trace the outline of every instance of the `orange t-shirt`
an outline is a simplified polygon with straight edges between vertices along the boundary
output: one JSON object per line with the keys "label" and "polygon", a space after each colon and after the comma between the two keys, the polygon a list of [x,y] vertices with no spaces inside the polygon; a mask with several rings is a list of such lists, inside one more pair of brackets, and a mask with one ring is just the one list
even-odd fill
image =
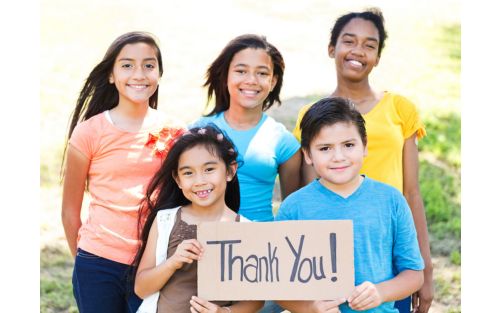
{"label": "orange t-shirt", "polygon": [[107,112],[104,112],[78,124],[75,128],[69,142],[72,146],[85,155],[90,161],[88,173],[88,190],[91,197],[89,206],[88,217],[79,230],[78,239],[78,247],[93,254],[118,262],[131,265],[139,243],[137,231],[138,210],[149,182],[161,165],[162,157],[151,143],[151,134],[157,133],[165,124],[160,122],[155,128],[134,133],[122,130],[113,125],[106,117]]}

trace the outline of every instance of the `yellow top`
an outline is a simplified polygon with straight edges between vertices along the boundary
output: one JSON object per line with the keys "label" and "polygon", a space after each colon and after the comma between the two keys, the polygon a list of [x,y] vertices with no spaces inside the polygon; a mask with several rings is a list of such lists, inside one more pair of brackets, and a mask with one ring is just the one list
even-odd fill
{"label": "yellow top", "polygon": [[[372,110],[363,115],[366,123],[368,152],[360,172],[374,179],[391,185],[402,191],[403,185],[403,149],[404,141],[416,133],[419,140],[426,135],[425,128],[420,118],[415,105],[410,101],[402,96],[395,94],[385,92],[383,98],[375,106]],[[293,132],[294,136],[300,141],[301,132],[300,127],[300,123],[305,113],[313,103],[303,107],[299,112],[295,128]]]}

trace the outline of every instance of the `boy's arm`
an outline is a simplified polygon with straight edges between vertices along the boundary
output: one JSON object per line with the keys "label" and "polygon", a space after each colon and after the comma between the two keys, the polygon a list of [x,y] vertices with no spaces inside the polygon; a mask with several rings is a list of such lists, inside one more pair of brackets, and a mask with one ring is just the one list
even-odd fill
{"label": "boy's arm", "polygon": [[403,168],[404,172],[403,179],[403,192],[411,210],[416,229],[419,246],[421,254],[424,260],[425,267],[424,272],[424,286],[417,292],[418,299],[413,299],[419,303],[417,312],[422,313],[428,312],[432,302],[434,293],[433,286],[433,266],[432,264],[425,211],[423,201],[420,193],[418,179],[419,175],[418,150],[416,142],[416,132],[405,141],[403,149]]}
{"label": "boy's arm", "polygon": [[211,302],[196,296],[192,296],[190,302],[191,308],[191,312],[198,312],[221,313],[252,313],[256,312],[264,305],[264,301],[240,301],[235,303],[230,306],[221,307]]}
{"label": "boy's arm", "polygon": [[338,308],[339,305],[346,301],[345,299],[337,299],[335,300],[308,301],[298,301],[284,300],[276,301],[280,306],[292,312],[297,313],[322,313],[326,312],[331,313],[336,313],[341,311]]}
{"label": "boy's arm", "polygon": [[367,281],[357,286],[347,301],[348,301],[351,308],[355,310],[367,310],[378,306],[383,303],[403,299],[418,290],[419,290],[423,283],[423,275],[422,271],[404,270],[395,277],[389,280],[376,284]]}

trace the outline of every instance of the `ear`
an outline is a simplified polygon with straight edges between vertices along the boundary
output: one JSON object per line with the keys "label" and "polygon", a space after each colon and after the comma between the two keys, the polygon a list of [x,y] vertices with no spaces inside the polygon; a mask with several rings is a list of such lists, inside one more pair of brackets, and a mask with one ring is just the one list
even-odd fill
{"label": "ear", "polygon": [[112,72],[109,77],[109,82],[110,84],[114,84],[114,78]]}
{"label": "ear", "polygon": [[335,47],[331,45],[329,45],[328,48],[328,54],[330,58],[335,58]]}
{"label": "ear", "polygon": [[378,55],[374,66],[375,68],[379,63],[380,59],[380,55],[379,57]]}
{"label": "ear", "polygon": [[272,92],[276,84],[278,79],[277,76],[273,75],[272,79],[271,84],[270,92]]}
{"label": "ear", "polygon": [[238,166],[236,162],[234,162],[229,166],[226,177],[227,182],[230,182],[234,177],[236,173],[237,169]]}
{"label": "ear", "polygon": [[306,164],[311,165],[313,165],[313,163],[312,159],[310,155],[310,152],[303,148],[302,149],[302,150]]}
{"label": "ear", "polygon": [[172,173],[172,176],[175,181],[177,184],[180,190],[181,188],[182,190],[179,178],[175,173]]}
{"label": "ear", "polygon": [[369,154],[368,153],[367,145],[364,146],[363,157],[365,157]]}

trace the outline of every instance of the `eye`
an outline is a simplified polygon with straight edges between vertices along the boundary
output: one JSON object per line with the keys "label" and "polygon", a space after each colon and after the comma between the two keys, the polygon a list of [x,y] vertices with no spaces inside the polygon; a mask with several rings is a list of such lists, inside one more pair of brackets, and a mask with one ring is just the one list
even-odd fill
{"label": "eye", "polygon": [[342,41],[343,43],[348,45],[353,44],[353,40],[344,40]]}
{"label": "eye", "polygon": [[322,147],[321,148],[320,146],[319,151],[326,151],[330,150],[330,147],[326,146]]}
{"label": "eye", "polygon": [[205,172],[212,172],[216,169],[213,167],[209,167],[205,169]]}
{"label": "eye", "polygon": [[264,76],[265,77],[269,76],[269,73],[265,72],[258,72],[259,77],[260,76]]}
{"label": "eye", "polygon": [[356,145],[353,143],[347,143],[346,142],[345,147],[350,148],[354,147]]}
{"label": "eye", "polygon": [[153,64],[145,64],[145,68],[150,69],[155,69],[155,65]]}
{"label": "eye", "polygon": [[182,174],[180,175],[184,176],[188,176],[192,175],[192,171],[184,171],[180,173]]}
{"label": "eye", "polygon": [[240,69],[236,69],[235,72],[239,74],[244,74],[247,72],[244,70]]}
{"label": "eye", "polygon": [[133,66],[133,65],[129,63],[125,63],[120,66],[123,68],[132,68]]}

